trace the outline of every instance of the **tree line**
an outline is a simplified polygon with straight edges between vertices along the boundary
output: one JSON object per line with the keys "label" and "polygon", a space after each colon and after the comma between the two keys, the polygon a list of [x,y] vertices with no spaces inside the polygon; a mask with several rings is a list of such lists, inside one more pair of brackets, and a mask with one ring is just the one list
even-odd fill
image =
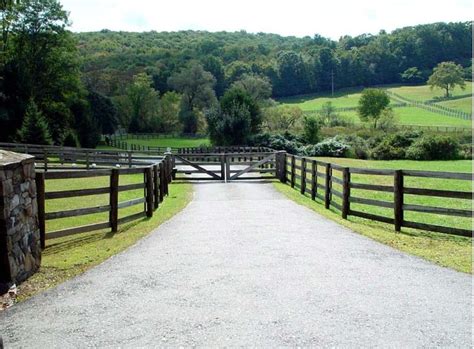
{"label": "tree line", "polygon": [[[262,122],[264,110],[273,105],[270,98],[318,92],[352,86],[367,86],[399,82],[414,83],[425,82],[438,62],[450,61],[461,65],[466,78],[471,76],[471,55],[472,23],[437,23],[404,28],[388,33],[382,31],[377,35],[345,36],[336,41],[319,36],[299,38],[260,33],[226,32],[211,33],[198,31],[130,33],[107,31],[74,34],[70,32],[68,14],[57,0],[0,0],[0,7],[0,140],[77,145],[94,147],[102,135],[115,132],[119,126],[133,132],[181,132],[185,133],[208,132],[217,139],[221,133],[237,132],[235,137],[221,142],[242,142],[251,134],[255,134]],[[241,128],[246,134],[238,135]]]}

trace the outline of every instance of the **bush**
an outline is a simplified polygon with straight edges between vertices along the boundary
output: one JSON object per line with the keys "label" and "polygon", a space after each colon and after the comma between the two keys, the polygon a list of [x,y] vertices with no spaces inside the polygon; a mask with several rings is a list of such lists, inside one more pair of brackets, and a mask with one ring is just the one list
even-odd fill
{"label": "bush", "polygon": [[367,141],[360,137],[356,135],[342,135],[340,136],[336,136],[335,139],[340,142],[344,143],[350,146],[350,148],[347,154],[347,157],[361,159],[368,159],[369,155],[369,146]]}
{"label": "bush", "polygon": [[335,138],[331,138],[326,140],[315,145],[309,145],[299,148],[299,155],[306,156],[316,156],[339,157],[344,157],[348,154],[350,147],[349,145],[341,141],[339,141]]}
{"label": "bush", "polygon": [[319,122],[317,118],[313,116],[305,116],[303,120],[303,139],[304,139],[306,143],[312,144],[316,144],[319,140],[320,126]]}
{"label": "bush", "polygon": [[67,147],[79,147],[79,141],[77,135],[71,130],[70,130],[66,132],[63,142],[63,145]]}
{"label": "bush", "polygon": [[406,156],[406,151],[412,144],[420,135],[420,132],[406,131],[408,132],[401,132],[390,135],[383,138],[379,144],[375,146],[373,150],[370,154],[370,158],[377,160],[387,160],[404,159]]}
{"label": "bush", "polygon": [[431,135],[418,138],[406,151],[406,155],[408,159],[417,160],[451,160],[459,158],[460,145],[456,140],[450,137]]}

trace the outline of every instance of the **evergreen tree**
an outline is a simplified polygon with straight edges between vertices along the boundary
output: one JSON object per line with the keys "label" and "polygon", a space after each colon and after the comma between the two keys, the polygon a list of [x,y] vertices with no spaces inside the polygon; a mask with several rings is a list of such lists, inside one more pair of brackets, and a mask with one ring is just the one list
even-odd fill
{"label": "evergreen tree", "polygon": [[52,140],[47,121],[42,112],[38,108],[36,104],[33,100],[30,100],[27,106],[22,126],[18,132],[19,141],[23,143],[36,144],[48,145],[52,144]]}

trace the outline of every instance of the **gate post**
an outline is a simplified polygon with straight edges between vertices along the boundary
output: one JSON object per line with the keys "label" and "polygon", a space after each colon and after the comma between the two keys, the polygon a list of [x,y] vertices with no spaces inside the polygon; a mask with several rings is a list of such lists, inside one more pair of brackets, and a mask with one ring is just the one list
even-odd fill
{"label": "gate post", "polygon": [[279,179],[281,183],[286,183],[286,179],[287,175],[286,176],[287,168],[287,156],[285,151],[278,151],[276,155],[277,179],[278,178]]}
{"label": "gate post", "polygon": [[226,179],[226,173],[225,169],[226,163],[226,156],[225,154],[221,154],[220,156],[221,174],[221,179],[225,181]]}

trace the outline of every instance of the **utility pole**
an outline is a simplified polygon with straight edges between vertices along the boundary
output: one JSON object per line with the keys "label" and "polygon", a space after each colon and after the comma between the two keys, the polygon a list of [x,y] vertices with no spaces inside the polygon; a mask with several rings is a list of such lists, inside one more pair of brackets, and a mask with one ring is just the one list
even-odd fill
{"label": "utility pole", "polygon": [[332,69],[331,74],[332,90],[332,97],[334,97],[334,72]]}

